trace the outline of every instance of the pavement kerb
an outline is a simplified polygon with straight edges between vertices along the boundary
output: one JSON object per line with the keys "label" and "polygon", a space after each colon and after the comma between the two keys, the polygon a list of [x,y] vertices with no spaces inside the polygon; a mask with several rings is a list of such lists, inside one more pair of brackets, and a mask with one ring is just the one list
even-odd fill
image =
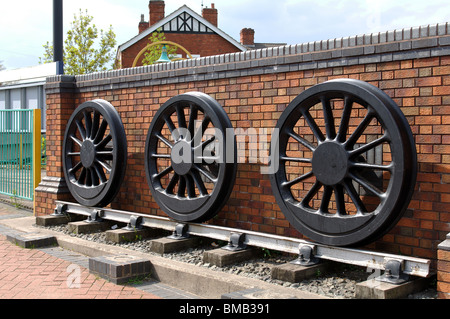
{"label": "pavement kerb", "polygon": [[15,230],[27,233],[38,233],[55,236],[60,247],[69,250],[91,257],[96,257],[110,255],[126,254],[147,259],[152,263],[152,277],[162,283],[208,299],[220,299],[222,295],[254,288],[272,292],[281,295],[290,295],[300,299],[329,299],[329,298],[316,294],[268,283],[255,279],[237,275],[220,272],[201,267],[158,256],[144,253],[116,246],[112,246],[82,239],[46,229],[34,227],[35,221],[35,217],[26,217],[22,218],[17,218],[0,220],[0,224]]}

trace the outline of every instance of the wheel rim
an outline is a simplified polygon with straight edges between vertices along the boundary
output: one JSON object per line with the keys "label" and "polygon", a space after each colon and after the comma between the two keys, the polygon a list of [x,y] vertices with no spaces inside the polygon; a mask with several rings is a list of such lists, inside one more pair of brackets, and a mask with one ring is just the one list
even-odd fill
{"label": "wheel rim", "polygon": [[[234,135],[226,134],[227,130],[232,128],[230,120],[221,106],[212,98],[202,93],[192,92],[174,97],[163,105],[154,117],[147,136],[145,156],[146,173],[149,186],[154,198],[162,210],[173,219],[188,222],[202,222],[210,219],[216,215],[225,204],[229,197],[234,184],[236,173],[236,143]],[[231,160],[226,158],[234,153]],[[232,147],[227,151],[227,145]]]}
{"label": "wheel rim", "polygon": [[324,244],[338,246],[353,246],[368,243],[380,237],[392,228],[404,212],[411,198],[414,189],[417,162],[414,142],[410,128],[404,116],[394,102],[382,91],[364,82],[346,79],[330,81],[316,86],[300,94],[288,107],[276,125],[279,130],[279,154],[272,155],[272,161],[279,160],[279,170],[271,176],[272,187],[278,203],[286,217],[296,229],[311,239]]}
{"label": "wheel rim", "polygon": [[125,174],[127,155],[127,143],[124,128],[118,113],[110,103],[102,100],[95,100],[84,103],[77,108],[68,122],[63,145],[63,165],[65,177],[70,191],[74,198],[82,205],[93,207],[103,207],[111,203],[119,190]]}

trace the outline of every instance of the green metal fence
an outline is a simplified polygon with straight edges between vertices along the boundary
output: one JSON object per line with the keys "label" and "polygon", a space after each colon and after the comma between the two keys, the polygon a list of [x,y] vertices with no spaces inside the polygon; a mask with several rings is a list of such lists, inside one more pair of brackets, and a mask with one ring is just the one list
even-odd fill
{"label": "green metal fence", "polygon": [[[36,147],[39,147],[40,154],[40,145],[35,145],[36,136],[35,135],[36,131],[40,131],[40,127],[36,130],[35,124],[36,110],[0,110],[0,193],[19,198],[32,200],[34,196],[35,180],[38,167],[36,167],[34,156]],[[40,155],[37,159],[40,166]]]}

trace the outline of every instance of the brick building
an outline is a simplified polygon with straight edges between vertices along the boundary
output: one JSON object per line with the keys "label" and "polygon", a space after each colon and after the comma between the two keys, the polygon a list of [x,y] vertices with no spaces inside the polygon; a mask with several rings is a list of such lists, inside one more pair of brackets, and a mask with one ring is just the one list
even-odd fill
{"label": "brick building", "polygon": [[[127,68],[131,67],[135,58],[144,47],[149,44],[149,38],[151,34],[159,29],[165,34],[166,40],[174,42],[182,46],[188,50],[194,58],[230,53],[243,52],[249,49],[257,49],[275,46],[284,45],[281,43],[277,44],[259,43],[254,42],[255,30],[248,28],[242,29],[240,36],[240,42],[234,39],[222,30],[218,28],[218,11],[213,3],[210,8],[203,8],[201,16],[185,5],[169,15],[165,17],[165,5],[164,1],[154,0],[149,0],[149,22],[145,22],[145,16],[141,14],[141,20],[138,27],[139,34],[118,47],[117,58],[122,68]],[[183,50],[179,49],[177,53],[180,57],[187,58],[186,54]]]}

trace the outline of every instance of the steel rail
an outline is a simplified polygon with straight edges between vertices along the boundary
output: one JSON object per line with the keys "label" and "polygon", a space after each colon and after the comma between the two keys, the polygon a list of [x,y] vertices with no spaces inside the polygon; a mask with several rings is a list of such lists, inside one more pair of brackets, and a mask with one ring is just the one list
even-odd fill
{"label": "steel rail", "polygon": [[[403,274],[421,277],[428,277],[432,275],[430,269],[431,260],[401,255],[397,255],[358,249],[328,246],[299,239],[258,232],[212,225],[192,223],[182,223],[188,226],[187,235],[206,237],[212,239],[226,241],[230,240],[230,235],[236,233],[245,235],[244,245],[270,249],[295,254],[299,254],[300,248],[304,246],[312,247],[316,258],[354,265],[364,267],[375,270],[385,270],[386,263],[393,260],[401,262]],[[142,218],[141,226],[145,227],[162,229],[170,231],[174,231],[179,222],[173,220],[168,218],[106,208],[91,208],[70,202],[60,201],[55,202],[61,212],[80,215],[91,216],[93,212],[98,211],[100,217],[106,220],[114,221],[122,223],[129,223],[132,216]]]}

